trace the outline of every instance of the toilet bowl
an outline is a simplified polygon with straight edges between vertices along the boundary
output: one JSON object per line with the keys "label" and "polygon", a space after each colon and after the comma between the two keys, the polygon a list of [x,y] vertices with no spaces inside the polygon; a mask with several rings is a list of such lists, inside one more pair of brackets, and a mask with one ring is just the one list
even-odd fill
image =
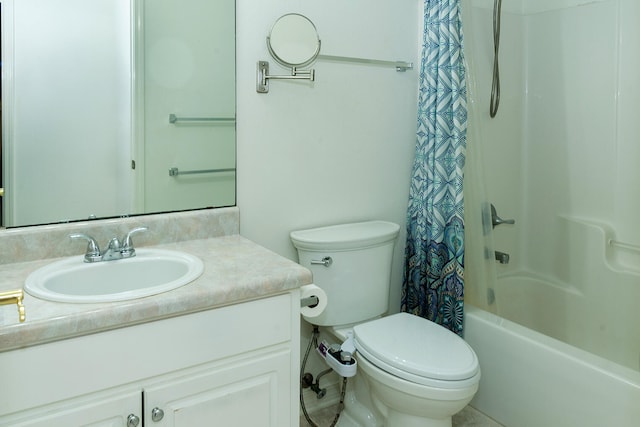
{"label": "toilet bowl", "polygon": [[400,313],[354,326],[355,345],[358,352],[359,374],[367,380],[372,401],[385,420],[385,425],[389,427],[414,427],[451,427],[451,417],[465,407],[474,396],[478,388],[480,373],[477,357],[469,345],[461,338],[439,325],[411,314]]}
{"label": "toilet bowl", "polygon": [[472,399],[478,388],[480,376],[478,360],[472,348],[458,335],[426,319],[407,313],[400,313],[382,317],[387,310],[393,249],[399,229],[398,225],[383,221],[367,221],[291,232],[291,239],[298,252],[300,264],[312,270],[315,284],[323,289],[327,295],[327,308],[323,314],[307,320],[312,324],[326,327],[339,339],[345,339],[347,329],[353,332],[358,369],[345,404],[344,415],[336,425],[343,427],[451,427],[452,416],[459,411]]}

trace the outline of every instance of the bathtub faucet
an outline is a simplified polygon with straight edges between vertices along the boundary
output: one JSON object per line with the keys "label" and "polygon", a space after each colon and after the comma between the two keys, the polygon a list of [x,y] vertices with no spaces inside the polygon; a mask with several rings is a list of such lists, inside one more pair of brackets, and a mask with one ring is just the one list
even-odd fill
{"label": "bathtub faucet", "polygon": [[496,261],[498,261],[502,264],[507,264],[509,263],[510,255],[507,253],[502,252],[498,251],[495,251],[495,257]]}
{"label": "bathtub faucet", "polygon": [[498,216],[497,211],[494,205],[492,203],[490,206],[491,210],[491,214],[492,226],[494,229],[497,225],[506,224],[515,224],[515,220],[513,219],[502,219],[502,218]]}

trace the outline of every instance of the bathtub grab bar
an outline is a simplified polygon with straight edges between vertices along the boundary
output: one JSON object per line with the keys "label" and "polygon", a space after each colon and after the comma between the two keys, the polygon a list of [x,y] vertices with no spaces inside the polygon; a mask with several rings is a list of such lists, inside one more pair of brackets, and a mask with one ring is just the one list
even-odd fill
{"label": "bathtub grab bar", "polygon": [[169,176],[176,177],[181,175],[200,174],[211,173],[230,172],[234,172],[237,170],[234,168],[222,168],[218,169],[196,170],[180,170],[176,167],[169,168]]}
{"label": "bathtub grab bar", "polygon": [[609,245],[614,246],[621,248],[635,251],[640,252],[640,246],[618,241],[611,239],[608,240]]}
{"label": "bathtub grab bar", "polygon": [[200,123],[212,123],[216,122],[223,123],[235,123],[235,117],[179,117],[172,113],[169,116],[169,124],[175,124],[183,122]]}

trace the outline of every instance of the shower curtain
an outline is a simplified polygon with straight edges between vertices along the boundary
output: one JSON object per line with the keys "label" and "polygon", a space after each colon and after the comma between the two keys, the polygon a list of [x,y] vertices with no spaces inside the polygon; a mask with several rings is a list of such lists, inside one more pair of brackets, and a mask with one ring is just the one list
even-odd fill
{"label": "shower curtain", "polygon": [[467,120],[465,68],[462,49],[463,41],[459,0],[424,0],[424,31],[420,75],[417,140],[407,214],[407,238],[401,309],[436,322],[461,335],[463,328],[464,270],[464,234],[463,169],[465,161]]}
{"label": "shower curtain", "polygon": [[[495,314],[498,310],[494,289],[497,276],[494,254],[494,241],[490,203],[487,190],[483,154],[484,139],[480,130],[480,123],[483,117],[489,119],[488,105],[478,102],[477,64],[473,62],[473,57],[465,56],[465,62],[467,89],[467,111],[468,109],[466,156],[464,172],[464,203],[465,245],[464,266],[465,275],[464,286],[464,302]],[[465,18],[472,17],[472,0],[461,0],[462,18],[466,34],[472,33],[474,20]],[[467,39],[464,44],[467,49],[473,48],[478,39]],[[491,82],[483,82],[487,85]]]}

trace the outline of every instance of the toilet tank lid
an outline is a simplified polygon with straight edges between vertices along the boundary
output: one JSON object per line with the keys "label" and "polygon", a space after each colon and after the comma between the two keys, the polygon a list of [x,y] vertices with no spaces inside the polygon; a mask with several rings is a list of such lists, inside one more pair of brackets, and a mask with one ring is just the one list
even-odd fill
{"label": "toilet tank lid", "polygon": [[336,250],[350,250],[363,248],[380,245],[393,240],[397,237],[400,227],[399,225],[391,222],[377,220],[362,222],[336,225],[310,229],[296,231],[290,232],[290,237],[294,245],[298,249],[313,250],[317,251]]}

